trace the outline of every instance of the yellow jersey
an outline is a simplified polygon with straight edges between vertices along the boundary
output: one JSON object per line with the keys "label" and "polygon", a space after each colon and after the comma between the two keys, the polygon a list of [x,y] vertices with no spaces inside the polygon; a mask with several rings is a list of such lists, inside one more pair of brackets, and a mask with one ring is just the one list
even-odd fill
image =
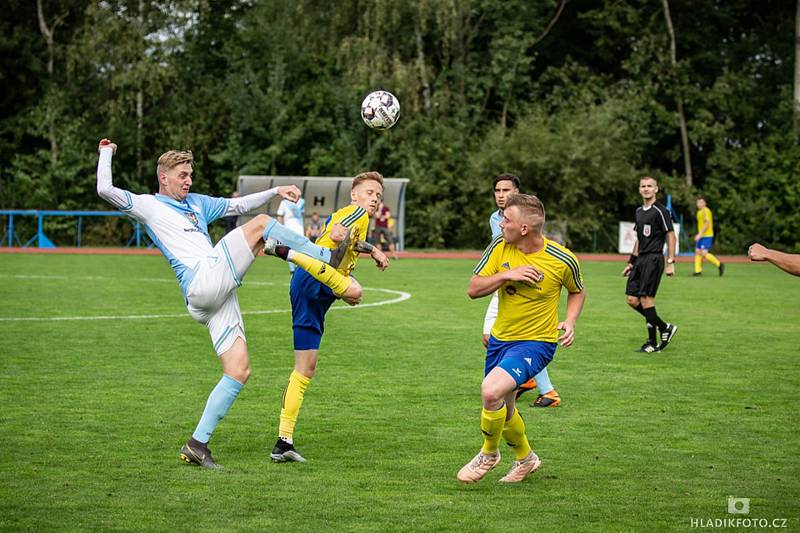
{"label": "yellow jersey", "polygon": [[341,273],[346,276],[354,269],[356,264],[359,253],[354,250],[358,240],[366,240],[369,224],[369,217],[365,209],[355,204],[351,204],[334,212],[326,221],[322,229],[322,232],[315,242],[317,245],[331,249],[337,248],[340,244],[334,241],[330,238],[330,230],[336,224],[341,224],[351,229],[351,244],[346,254],[337,269]]}
{"label": "yellow jersey", "polygon": [[706,230],[699,236],[704,237],[714,237],[713,224],[713,216],[711,210],[707,207],[705,207],[699,210],[698,210],[696,215],[697,219],[697,230],[699,234],[701,232],[706,221],[708,221],[708,226]]}
{"label": "yellow jersey", "polygon": [[514,245],[506,243],[501,235],[494,239],[484,253],[474,271],[476,275],[485,277],[521,266],[528,265],[534,266],[544,274],[543,280],[533,284],[516,281],[507,281],[498,290],[499,300],[498,315],[491,332],[492,337],[502,341],[530,340],[550,342],[556,342],[558,338],[558,310],[561,288],[565,287],[570,293],[579,293],[583,288],[583,279],[578,260],[570,250],[550,240],[545,238],[543,248],[535,253],[525,254]]}

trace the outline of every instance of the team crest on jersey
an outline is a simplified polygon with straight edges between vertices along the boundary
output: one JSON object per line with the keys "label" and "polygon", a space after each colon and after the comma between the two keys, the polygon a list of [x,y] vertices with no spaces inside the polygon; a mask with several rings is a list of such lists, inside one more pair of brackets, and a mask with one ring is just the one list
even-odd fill
{"label": "team crest on jersey", "polygon": [[194,212],[188,212],[190,213],[186,213],[186,215],[195,226],[199,226],[199,220],[197,216]]}
{"label": "team crest on jersey", "polygon": [[504,262],[501,266],[501,267],[506,269],[510,269],[510,265],[509,262]]}
{"label": "team crest on jersey", "polygon": [[514,285],[507,285],[505,289],[505,291],[508,295],[512,295],[512,296],[517,293],[517,289],[516,288]]}
{"label": "team crest on jersey", "polygon": [[651,225],[649,224],[644,224],[643,227],[643,234],[645,237],[649,237],[651,234]]}

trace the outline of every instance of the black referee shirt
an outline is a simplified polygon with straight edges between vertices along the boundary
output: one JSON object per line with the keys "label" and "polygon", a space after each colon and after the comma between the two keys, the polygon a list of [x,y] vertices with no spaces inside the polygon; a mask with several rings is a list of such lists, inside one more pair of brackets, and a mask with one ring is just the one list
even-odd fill
{"label": "black referee shirt", "polygon": [[635,216],[635,230],[637,234],[638,246],[638,254],[642,255],[654,253],[663,253],[663,249],[665,244],[667,233],[674,230],[671,216],[665,206],[656,201],[652,206],[648,207],[641,206],[637,208]]}

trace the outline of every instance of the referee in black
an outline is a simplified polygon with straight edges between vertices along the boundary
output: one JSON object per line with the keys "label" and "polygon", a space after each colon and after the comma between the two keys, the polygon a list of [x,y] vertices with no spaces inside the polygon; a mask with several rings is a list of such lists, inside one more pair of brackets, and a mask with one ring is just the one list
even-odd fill
{"label": "referee in black", "polygon": [[[648,353],[659,352],[667,346],[677,331],[677,326],[665,322],[658,316],[655,306],[655,298],[662,275],[666,270],[666,276],[673,276],[676,238],[671,217],[665,206],[655,200],[659,189],[656,179],[646,176],[639,181],[639,191],[643,199],[643,205],[637,208],[635,216],[635,228],[637,239],[631,255],[622,275],[628,277],[626,288],[627,304],[645,317],[648,333],[648,339],[638,351]],[[663,252],[665,241],[668,245],[668,254],[665,268],[665,260]]]}

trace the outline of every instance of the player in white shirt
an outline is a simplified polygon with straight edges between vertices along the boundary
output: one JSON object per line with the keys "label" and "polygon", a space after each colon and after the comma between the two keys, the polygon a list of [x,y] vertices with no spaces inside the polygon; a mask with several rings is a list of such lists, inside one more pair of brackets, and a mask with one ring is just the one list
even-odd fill
{"label": "player in white shirt", "polygon": [[229,409],[248,379],[250,372],[249,357],[236,289],[267,238],[280,240],[293,248],[287,259],[303,266],[314,276],[320,270],[325,273],[317,278],[324,283],[337,286],[341,289],[337,294],[352,305],[360,299],[360,285],[351,285],[333,268],[324,268],[326,263],[297,251],[308,252],[335,267],[344,255],[348,246],[347,237],[340,249],[326,252],[303,237],[304,241],[266,215],[259,215],[227,234],[214,247],[208,233],[208,224],[221,217],[248,213],[278,195],[293,202],[300,198],[300,190],[294,185],[283,186],[237,198],[216,198],[188,192],[192,184],[193,158],[191,152],[169,151],[158,159],[157,174],[159,189],[157,194],[136,194],[113,186],[111,164],[117,146],[104,138],[100,141],[97,174],[97,192],[102,198],[144,225],[148,235],[164,255],[175,272],[190,315],[208,328],[214,348],[222,364],[223,376],[211,393],[194,434],[181,449],[181,459],[208,468],[218,468],[207,445],[214,430]]}

